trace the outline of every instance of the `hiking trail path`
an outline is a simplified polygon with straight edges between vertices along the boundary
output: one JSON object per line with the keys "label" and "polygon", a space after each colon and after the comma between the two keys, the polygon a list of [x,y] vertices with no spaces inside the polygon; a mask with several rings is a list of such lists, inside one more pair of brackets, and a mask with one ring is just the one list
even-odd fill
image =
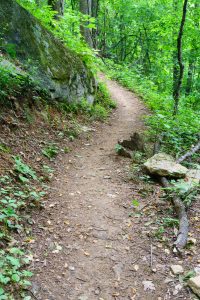
{"label": "hiking trail path", "polygon": [[[65,154],[58,158],[57,171],[51,187],[50,198],[47,203],[44,211],[39,213],[36,219],[36,225],[33,232],[36,240],[32,247],[35,254],[34,272],[35,274],[32,291],[38,300],[148,300],[180,299],[176,296],[171,296],[167,284],[163,282],[167,276],[166,267],[168,258],[166,254],[159,255],[159,248],[154,251],[154,264],[158,270],[154,273],[150,268],[151,252],[151,241],[144,232],[149,228],[144,226],[145,222],[151,221],[151,215],[138,217],[128,217],[133,211],[131,204],[133,199],[140,197],[140,192],[144,187],[144,183],[140,184],[132,182],[128,179],[130,160],[116,155],[115,146],[120,139],[129,138],[131,134],[144,129],[142,118],[147,111],[143,104],[134,94],[113,81],[104,79],[113,99],[117,102],[118,106],[106,123],[100,125],[91,135],[89,140],[81,139],[70,154]],[[143,207],[148,206],[151,200],[149,195],[142,200]],[[146,291],[144,287],[144,281],[147,281]],[[190,299],[182,297],[181,299]]]}

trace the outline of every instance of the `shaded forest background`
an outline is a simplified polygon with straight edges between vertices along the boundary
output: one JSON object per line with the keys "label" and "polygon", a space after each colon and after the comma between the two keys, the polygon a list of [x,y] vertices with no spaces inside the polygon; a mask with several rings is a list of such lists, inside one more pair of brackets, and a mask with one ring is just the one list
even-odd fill
{"label": "shaded forest background", "polygon": [[49,29],[70,48],[81,56],[90,69],[96,71],[100,65],[111,77],[116,79],[129,88],[135,91],[147,101],[151,109],[157,113],[146,121],[151,127],[154,135],[158,136],[161,132],[165,132],[166,143],[168,148],[180,152],[190,144],[195,143],[199,136],[200,82],[200,46],[198,42],[200,35],[200,5],[197,0],[187,1],[175,0],[127,1],[117,0],[113,1],[105,0],[83,0],[79,1],[75,0],[45,1],[41,0],[35,1],[20,0],[18,2],[31,11]]}

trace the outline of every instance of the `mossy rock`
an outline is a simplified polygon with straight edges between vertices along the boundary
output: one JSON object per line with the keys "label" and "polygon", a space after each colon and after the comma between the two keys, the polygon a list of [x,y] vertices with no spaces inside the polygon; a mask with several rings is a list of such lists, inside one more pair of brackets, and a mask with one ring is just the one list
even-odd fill
{"label": "mossy rock", "polygon": [[13,0],[0,1],[0,8],[1,46],[6,48],[6,45],[13,45],[16,53],[16,58],[26,65],[35,80],[39,81],[42,86],[43,87],[48,90],[51,95],[52,99],[70,101],[78,101],[85,97],[89,102],[93,101],[95,90],[95,81],[90,69],[89,71],[79,56],[64,46],[62,42],[55,38],[52,33],[43,27],[37,19]]}

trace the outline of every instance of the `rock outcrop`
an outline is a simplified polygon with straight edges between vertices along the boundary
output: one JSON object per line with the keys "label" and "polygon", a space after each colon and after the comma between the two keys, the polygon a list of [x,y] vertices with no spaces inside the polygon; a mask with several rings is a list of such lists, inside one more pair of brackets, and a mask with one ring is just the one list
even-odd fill
{"label": "rock outcrop", "polygon": [[25,63],[30,73],[35,80],[39,81],[44,88],[51,94],[52,99],[71,101],[78,101],[84,98],[88,100],[90,103],[93,102],[95,90],[95,81],[93,75],[87,68],[80,57],[65,47],[62,42],[55,38],[52,33],[43,27],[37,19],[13,0],[0,1],[0,17],[1,37],[0,42],[2,47],[6,49],[11,45],[13,46],[16,53],[16,56],[24,65]]}
{"label": "rock outcrop", "polygon": [[145,152],[145,147],[144,140],[141,134],[140,134],[136,132],[129,138],[131,139],[122,140],[118,142],[118,144],[125,148],[130,150],[133,151],[138,151]]}
{"label": "rock outcrop", "polygon": [[174,158],[171,156],[167,154],[163,153],[159,153],[147,160],[147,161],[144,165],[150,174],[162,176],[166,177],[183,178],[185,177],[188,170],[188,169],[181,165],[175,162]]}

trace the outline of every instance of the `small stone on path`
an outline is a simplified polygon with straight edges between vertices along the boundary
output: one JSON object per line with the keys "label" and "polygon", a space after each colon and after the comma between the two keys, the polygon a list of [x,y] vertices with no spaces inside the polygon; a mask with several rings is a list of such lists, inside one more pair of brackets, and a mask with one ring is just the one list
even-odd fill
{"label": "small stone on path", "polygon": [[184,270],[182,266],[180,265],[173,265],[170,267],[172,272],[174,275],[178,275],[184,273]]}
{"label": "small stone on path", "polygon": [[89,300],[89,298],[87,296],[83,295],[82,295],[77,299],[80,300]]}

